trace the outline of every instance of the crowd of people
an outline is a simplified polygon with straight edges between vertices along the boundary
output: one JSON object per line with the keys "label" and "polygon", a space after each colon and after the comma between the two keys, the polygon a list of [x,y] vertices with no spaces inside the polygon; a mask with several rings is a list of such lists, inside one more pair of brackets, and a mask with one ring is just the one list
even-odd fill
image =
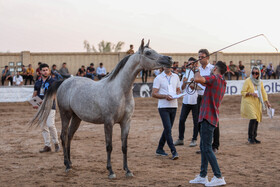
{"label": "crowd of people", "polygon": [[[38,62],[38,66],[35,71],[31,64],[28,65],[27,68],[23,64],[21,67],[21,71],[17,71],[13,73],[9,70],[9,66],[5,66],[3,70],[2,69],[1,81],[3,87],[5,83],[5,81],[9,81],[8,85],[14,86],[13,85],[17,86],[26,85],[29,83],[29,85],[32,85],[38,80],[42,77],[40,70],[40,66],[43,62]],[[79,67],[77,74],[76,72],[76,76],[86,77],[95,80],[94,78],[97,77],[99,81],[100,80],[108,74],[108,72],[106,72],[106,68],[104,67],[102,61],[97,68],[95,71],[94,64],[90,63],[86,70],[84,65],[82,65],[80,69]],[[51,70],[51,76],[52,76],[54,80],[66,79],[72,76],[69,72],[66,61],[64,62],[59,70],[57,69],[57,65],[53,64],[50,70]]]}
{"label": "crowd of people", "polygon": [[[235,75],[240,76],[246,79],[243,85],[241,93],[242,97],[241,102],[241,116],[245,118],[249,119],[248,134],[248,144],[259,144],[262,142],[255,137],[257,137],[258,125],[262,119],[262,108],[270,109],[271,105],[269,101],[261,79],[261,68],[258,66],[253,66],[247,77],[245,73],[245,69],[240,60],[238,68],[231,60],[229,67],[225,62],[220,61],[209,64],[209,53],[207,49],[201,49],[198,53],[199,61],[192,57],[188,60],[180,70],[173,67],[178,67],[178,63],[175,61],[172,67],[164,67],[162,72],[154,79],[152,94],[153,97],[158,99],[158,110],[163,126],[163,131],[156,149],[156,155],[161,156],[166,156],[169,154],[163,149],[166,142],[171,152],[171,159],[174,160],[180,158],[175,146],[184,145],[185,122],[191,110],[192,111],[193,125],[193,132],[192,139],[189,145],[191,147],[197,146],[197,141],[198,133],[200,136],[200,150],[195,152],[201,154],[201,162],[200,173],[193,179],[188,182],[192,184],[203,184],[206,186],[218,186],[227,184],[220,170],[216,157],[220,143],[219,116],[219,107],[225,93],[226,87],[226,82],[225,77]],[[175,118],[178,105],[176,94],[184,93],[178,128],[179,132],[179,137],[173,144],[172,129]],[[211,181],[208,180],[207,171],[208,163],[211,165],[214,176]],[[196,88],[192,82],[193,81],[198,84]],[[182,79],[180,80],[178,75],[182,74]]]}

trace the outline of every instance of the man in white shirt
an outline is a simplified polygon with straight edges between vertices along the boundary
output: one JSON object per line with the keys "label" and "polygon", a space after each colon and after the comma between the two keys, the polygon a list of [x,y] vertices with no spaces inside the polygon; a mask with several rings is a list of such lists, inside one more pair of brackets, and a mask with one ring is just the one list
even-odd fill
{"label": "man in white shirt", "polygon": [[[198,95],[197,90],[193,90],[189,87],[186,85],[188,84],[192,81],[194,77],[194,72],[190,69],[194,66],[192,65],[191,64],[190,68],[187,68],[181,82],[181,88],[182,92],[186,92],[188,93],[184,96],[183,101],[180,117],[179,124],[179,138],[174,144],[175,146],[180,145],[184,145],[184,141],[185,123],[187,118],[190,111],[192,111],[193,121],[193,137],[191,142],[189,146],[193,147],[197,145],[196,140],[197,142],[198,130],[198,110],[197,99]],[[192,63],[197,60],[196,59],[192,57],[190,57],[188,61],[188,64]],[[197,66],[197,63],[194,65]]]}
{"label": "man in white shirt", "polygon": [[[200,49],[198,53],[198,54],[200,61],[199,61],[201,65],[199,68],[200,74],[202,76],[208,76],[210,75],[212,70],[214,67],[214,65],[210,64],[209,61],[209,51],[206,49]],[[218,149],[219,145],[219,122],[218,125],[215,129],[214,131],[213,142],[212,146],[214,153],[216,153]],[[198,83],[198,86],[202,88],[202,90],[198,90],[198,96],[197,100],[198,108],[198,117],[199,115],[201,102],[204,94],[205,88],[206,87]],[[200,130],[200,124],[198,124],[198,130]],[[200,151],[197,151],[198,154],[200,154]]]}
{"label": "man in white shirt", "polygon": [[172,95],[175,95],[180,93],[180,81],[179,76],[171,72],[172,67],[164,67],[164,71],[160,74],[154,79],[152,94],[152,97],[159,99],[158,102],[158,109],[160,116],[161,117],[164,129],[161,137],[159,143],[158,147],[156,151],[156,155],[165,156],[169,155],[163,150],[166,141],[172,153],[172,160],[175,160],[179,158],[178,154],[175,147],[173,143],[172,134],[172,128],[176,114],[177,109],[178,105],[177,99],[173,99]]}
{"label": "man in white shirt", "polygon": [[13,81],[16,86],[19,86],[23,84],[23,78],[20,74],[18,70],[17,73],[18,74],[13,77]]}
{"label": "man in white shirt", "polygon": [[102,64],[101,62],[99,67],[97,67],[97,75],[99,80],[101,80],[105,75],[106,77],[106,70],[104,66],[103,68],[103,62]]}

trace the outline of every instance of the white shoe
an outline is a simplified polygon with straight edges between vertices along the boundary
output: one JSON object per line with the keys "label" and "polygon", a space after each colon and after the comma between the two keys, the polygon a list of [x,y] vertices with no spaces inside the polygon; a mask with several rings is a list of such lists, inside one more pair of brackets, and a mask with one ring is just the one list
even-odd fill
{"label": "white shoe", "polygon": [[205,186],[219,186],[227,184],[226,183],[224,179],[224,177],[223,177],[220,179],[215,176],[211,179],[211,182],[206,183]]}
{"label": "white shoe", "polygon": [[192,140],[190,144],[189,145],[190,147],[194,147],[197,146],[196,140]]}
{"label": "white shoe", "polygon": [[190,180],[189,183],[194,184],[204,184],[209,183],[208,178],[208,176],[204,177],[204,178],[199,175],[196,175],[196,178],[194,180]]}

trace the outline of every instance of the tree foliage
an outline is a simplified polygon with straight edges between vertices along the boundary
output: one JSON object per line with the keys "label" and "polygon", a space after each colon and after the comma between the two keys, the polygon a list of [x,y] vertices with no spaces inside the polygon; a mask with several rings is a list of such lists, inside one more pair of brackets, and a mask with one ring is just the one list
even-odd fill
{"label": "tree foliage", "polygon": [[85,48],[87,52],[102,52],[100,53],[109,52],[117,52],[121,51],[124,44],[124,42],[120,41],[116,44],[111,43],[113,42],[108,42],[103,40],[99,43],[98,44],[98,49],[97,51],[94,45],[91,46],[89,42],[86,40],[84,40],[84,50]]}

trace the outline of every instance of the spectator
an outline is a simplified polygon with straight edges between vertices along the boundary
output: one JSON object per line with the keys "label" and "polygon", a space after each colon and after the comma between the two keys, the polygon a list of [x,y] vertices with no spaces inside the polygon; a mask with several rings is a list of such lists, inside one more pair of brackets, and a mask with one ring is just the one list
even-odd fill
{"label": "spectator", "polygon": [[175,61],[174,60],[172,68],[172,72],[178,75],[179,75],[179,70],[178,63],[179,62]]}
{"label": "spectator", "polygon": [[216,61],[212,61],[214,62],[211,64],[215,66],[216,65]]}
{"label": "spectator", "polygon": [[239,78],[239,75],[238,68],[234,63],[233,65],[233,61],[230,61],[229,70],[230,74],[229,72],[228,75],[229,80],[231,80],[231,76],[234,75],[236,76],[236,80],[240,79]]}
{"label": "spectator", "polygon": [[267,70],[265,65],[263,65],[261,71],[261,79],[266,79],[266,72]]}
{"label": "spectator", "polygon": [[18,74],[13,77],[13,81],[16,86],[20,86],[23,85],[23,77],[21,76],[19,71],[16,73]]}
{"label": "spectator", "polygon": [[130,48],[130,49],[125,53],[129,55],[134,54],[134,52],[133,47],[134,47],[131,43]]}
{"label": "spectator", "polygon": [[9,70],[8,66],[5,66],[4,70],[2,72],[2,77],[1,82],[2,80],[2,86],[4,86],[4,84],[5,80],[9,80],[11,83],[11,85],[13,85],[13,81],[10,70]]}
{"label": "spectator", "polygon": [[58,70],[56,69],[57,67],[54,63],[51,70],[51,73],[54,77],[55,80],[60,80],[64,78],[60,75],[60,74]]}
{"label": "spectator", "polygon": [[276,69],[276,73],[277,79],[280,79],[280,61],[279,64]]}
{"label": "spectator", "polygon": [[27,85],[27,81],[30,80],[30,84],[31,86],[32,82],[34,82],[33,76],[34,74],[34,69],[33,69],[31,64],[29,64],[27,69],[26,72],[27,73],[25,81],[25,85]]}
{"label": "spectator", "polygon": [[60,75],[65,79],[69,78],[71,75],[70,76],[69,71],[67,67],[65,66],[67,65],[66,62],[63,62],[62,67],[59,71]]}
{"label": "spectator", "polygon": [[239,61],[239,70],[241,77],[242,75],[242,80],[244,80],[247,76],[245,72],[245,67],[246,66],[242,65],[242,61]]}
{"label": "spectator", "polygon": [[266,71],[267,73],[268,78],[269,80],[271,76],[273,76],[275,80],[276,78],[276,76],[273,65],[272,66],[272,62],[271,61],[267,67]]}
{"label": "spectator", "polygon": [[155,77],[158,76],[162,71],[163,73],[163,68],[158,69],[154,70],[154,75]]}
{"label": "spectator", "polygon": [[40,65],[43,63],[39,62],[38,61],[38,66],[36,70],[36,82],[41,76],[40,69]]}
{"label": "spectator", "polygon": [[80,69],[79,67],[77,74],[75,75],[78,76],[85,77],[86,76],[86,72],[85,67],[83,64]]}
{"label": "spectator", "polygon": [[181,75],[184,76],[186,71],[186,67],[188,63],[188,62],[185,61],[183,66],[181,68]]}
{"label": "spectator", "polygon": [[86,77],[91,78],[93,80],[94,80],[95,72],[94,64],[92,62],[88,68],[87,66],[87,70]]}
{"label": "spectator", "polygon": [[106,76],[106,69],[107,68],[103,67],[103,63],[101,62],[99,65],[99,67],[97,67],[97,75],[99,80],[100,80],[104,77]]}
{"label": "spectator", "polygon": [[22,65],[22,72],[21,70],[20,75],[24,78],[22,79],[26,79],[27,75],[27,72],[25,71],[27,71],[24,65]]}

